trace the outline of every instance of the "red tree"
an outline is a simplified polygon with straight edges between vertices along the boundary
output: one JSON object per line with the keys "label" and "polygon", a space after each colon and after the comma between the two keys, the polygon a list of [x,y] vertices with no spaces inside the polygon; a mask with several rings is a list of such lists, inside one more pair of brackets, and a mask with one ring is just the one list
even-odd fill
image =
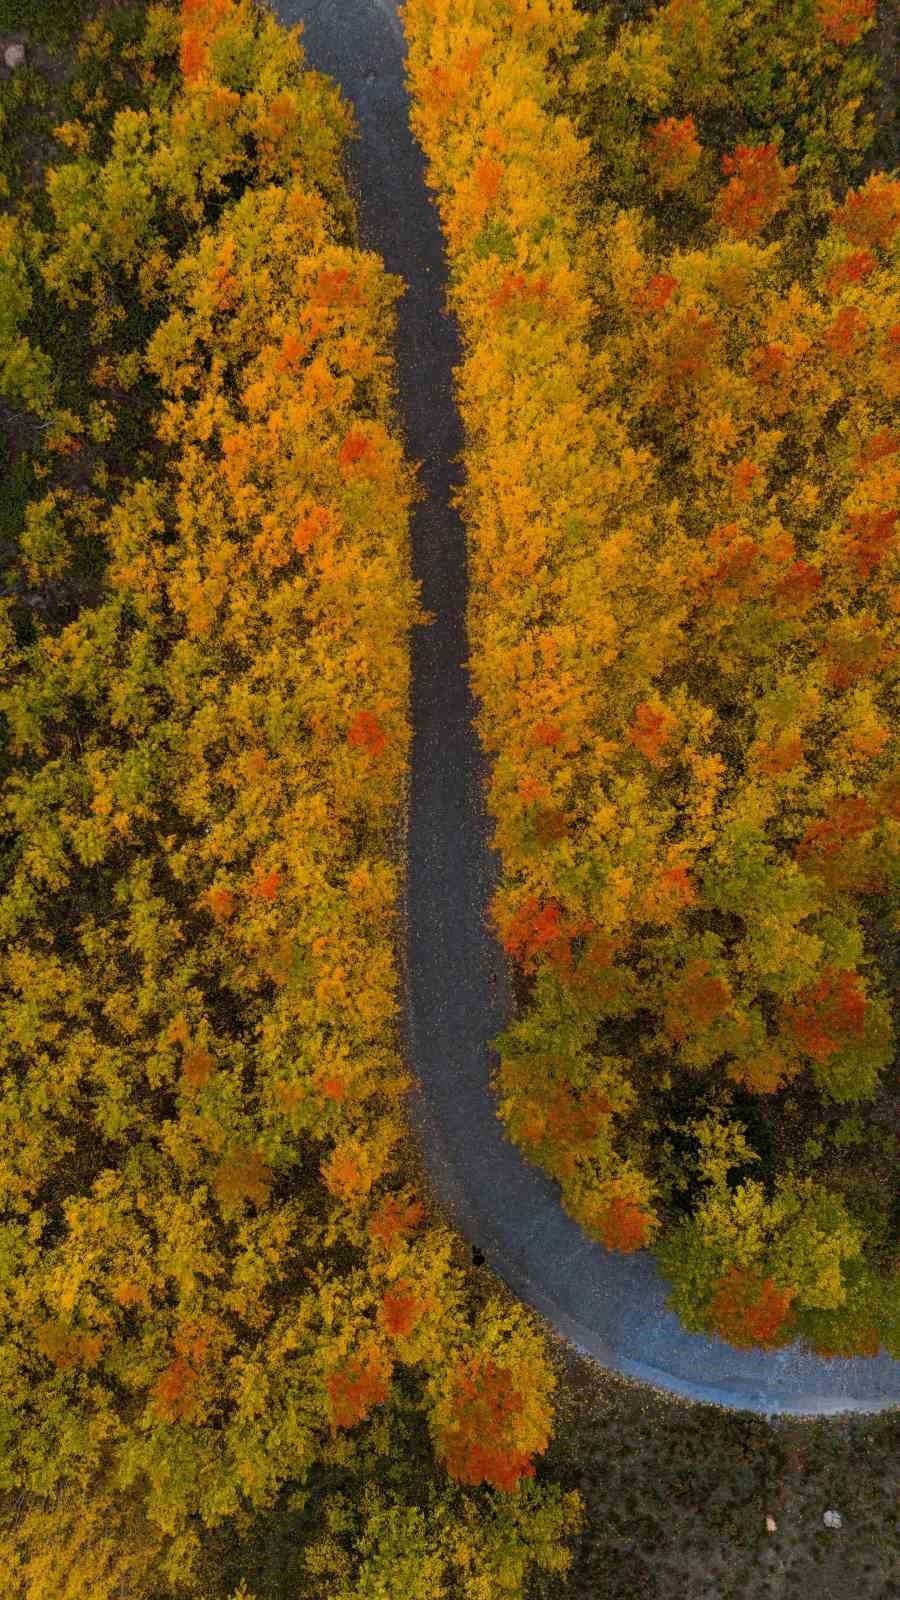
{"label": "red tree", "polygon": [[522,1477],[535,1475],[529,1453],[516,1447],[512,1424],[526,1410],[526,1397],[511,1371],[488,1358],[475,1357],[467,1362],[458,1363],[451,1381],[450,1407],[452,1420],[440,1433],[440,1447],[450,1475],[464,1484],[487,1482],[503,1490],[513,1490]]}
{"label": "red tree", "polygon": [[900,181],[890,178],[884,172],[875,172],[860,189],[849,191],[843,205],[835,210],[833,220],[843,231],[851,243],[861,248],[888,247],[900,222]]}
{"label": "red tree", "polygon": [[702,152],[693,117],[689,115],[682,119],[671,117],[663,118],[651,128],[645,142],[647,160],[658,189],[663,192],[677,188],[685,182],[695,168]]}
{"label": "red tree", "polygon": [[875,0],[817,0],[817,18],[821,29],[825,36],[837,44],[847,46],[859,41],[865,26],[875,15]]}
{"label": "red tree", "polygon": [[732,156],[727,154],[722,158],[722,171],[731,180],[718,195],[714,210],[714,218],[718,224],[740,238],[751,238],[758,234],[785,205],[797,173],[797,166],[782,167],[775,144],[757,146],[739,145]]}
{"label": "red tree", "polygon": [[373,756],[380,755],[387,743],[387,736],[375,714],[366,710],[358,712],[347,733],[347,741],[351,747],[363,749]]}
{"label": "red tree", "polygon": [[816,1061],[823,1062],[862,1035],[864,1031],[867,1003],[861,979],[855,971],[827,968],[818,982],[801,992],[793,1003],[785,1008],[784,1016],[787,1028],[801,1049]]}
{"label": "red tree", "polygon": [[380,1346],[373,1344],[359,1354],[347,1357],[326,1376],[325,1383],[331,1407],[333,1423],[337,1427],[349,1429],[368,1416],[374,1407],[383,1403],[387,1396],[393,1363]]}
{"label": "red tree", "polygon": [[642,1248],[647,1244],[654,1218],[638,1201],[624,1193],[613,1193],[606,1206],[597,1219],[596,1225],[602,1241],[607,1249],[628,1253]]}
{"label": "red tree", "polygon": [[796,1291],[792,1288],[779,1290],[770,1277],[763,1278],[755,1270],[733,1267],[718,1282],[709,1307],[709,1314],[716,1332],[729,1343],[739,1348],[783,1343],[794,1319],[790,1307]]}
{"label": "red tree", "polygon": [[388,1195],[381,1203],[369,1221],[368,1230],[371,1237],[388,1249],[392,1248],[396,1240],[408,1233],[425,1217],[424,1207],[418,1201],[404,1202],[393,1195]]}

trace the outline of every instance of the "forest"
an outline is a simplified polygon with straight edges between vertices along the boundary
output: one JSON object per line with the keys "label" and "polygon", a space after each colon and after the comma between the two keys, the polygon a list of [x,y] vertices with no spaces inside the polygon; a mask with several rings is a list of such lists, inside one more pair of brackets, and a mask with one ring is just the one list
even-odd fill
{"label": "forest", "polygon": [[865,49],[872,4],[754,5],[676,0],[621,21],[607,8],[410,2],[415,125],[428,155],[452,260],[452,296],[467,346],[458,386],[468,442],[463,507],[472,544],[471,665],[491,772],[489,805],[504,870],[491,915],[516,971],[517,1015],[500,1038],[497,1090],[509,1135],[560,1184],[565,1209],[608,1250],[655,1249],[682,1324],[742,1347],[804,1341],[823,1356],[900,1355],[900,1123],[894,1023],[900,856],[897,587],[900,181],[877,160],[878,65]]}
{"label": "forest", "polygon": [[[659,1395],[603,1384],[473,1253],[440,1209],[407,1115],[416,1064],[404,1047],[401,913],[410,776],[412,639],[429,628],[409,532],[424,493],[398,408],[397,314],[407,286],[362,239],[352,172],[354,107],[264,0],[0,0],[0,33],[25,43],[0,77],[0,830],[0,1587],[14,1600],[593,1600],[706,1595],[699,1574],[722,1558],[719,1595],[763,1596],[740,1579],[777,1497],[850,1496],[859,1528],[834,1597],[890,1596],[897,1555],[897,1415],[778,1430],[710,1408],[659,1410]],[[874,0],[669,0],[631,13],[571,0],[405,0],[409,113],[446,238],[450,306],[459,324],[470,672],[501,877],[488,917],[514,977],[515,1011],[496,1043],[495,1101],[509,1140],[558,1184],[564,1210],[607,1252],[654,1251],[681,1326],[744,1350],[802,1344],[823,1359],[900,1357],[900,1120],[895,1025],[900,833],[897,528],[900,187],[884,106],[891,99]],[[688,1461],[701,1453],[748,1514],[725,1513],[715,1557]],[[671,1546],[666,1509],[683,1497],[700,1543]],[[783,1559],[801,1582],[825,1554],[801,1535]],[[798,1451],[809,1478],[776,1492]],[[594,1529],[623,1527],[596,1555]]]}
{"label": "forest", "polygon": [[[413,478],[394,419],[391,326],[398,286],[359,244],[340,161],[351,117],[335,88],[305,66],[299,40],[250,0],[192,0],[91,17],[42,189],[14,191],[3,219],[2,393],[10,420],[20,527],[3,602],[3,1011],[2,1490],[10,1497],[57,1494],[49,1532],[39,1505],[20,1524],[16,1542],[28,1595],[151,1595],[160,1581],[203,1589],[201,1530],[244,1521],[291,1483],[291,1507],[307,1537],[305,1594],[371,1594],[402,1546],[413,1570],[456,1569],[472,1597],[537,1559],[553,1567],[574,1507],[554,1487],[480,1499],[477,1486],[514,1487],[548,1439],[552,1374],[524,1311],[468,1295],[451,1233],[418,1199],[400,1111],[407,1075],[396,1042],[396,828],[409,740],[407,634],[419,617],[406,549]],[[76,1579],[67,1573],[72,1538],[84,1551]]]}

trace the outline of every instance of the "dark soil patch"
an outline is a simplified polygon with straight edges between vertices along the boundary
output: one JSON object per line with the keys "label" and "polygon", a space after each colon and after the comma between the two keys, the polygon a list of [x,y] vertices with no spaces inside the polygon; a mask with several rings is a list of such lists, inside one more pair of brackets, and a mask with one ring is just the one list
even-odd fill
{"label": "dark soil patch", "polygon": [[[532,1600],[632,1600],[796,1600],[895,1600],[900,1594],[900,1415],[768,1421],[756,1415],[679,1402],[653,1389],[603,1371],[554,1338],[554,1360],[560,1379],[555,1435],[541,1472],[583,1495],[586,1523],[576,1546],[568,1583],[544,1577],[533,1587]],[[842,1528],[830,1530],[822,1520],[826,1509],[840,1512]],[[775,1532],[767,1531],[766,1516],[775,1518]]]}

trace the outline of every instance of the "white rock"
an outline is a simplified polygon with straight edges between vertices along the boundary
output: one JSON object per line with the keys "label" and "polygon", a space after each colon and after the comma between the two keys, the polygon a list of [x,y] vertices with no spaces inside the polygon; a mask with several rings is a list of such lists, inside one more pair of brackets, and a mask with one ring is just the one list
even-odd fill
{"label": "white rock", "polygon": [[766,1516],[766,1527],[769,1533],[774,1533],[777,1529],[777,1523],[775,1518],[770,1514]]}
{"label": "white rock", "polygon": [[24,45],[20,43],[12,43],[4,50],[4,59],[6,66],[13,70],[24,65],[26,54]]}
{"label": "white rock", "polygon": [[834,1510],[826,1510],[823,1515],[823,1521],[826,1527],[838,1529],[842,1526],[842,1519],[840,1513]]}

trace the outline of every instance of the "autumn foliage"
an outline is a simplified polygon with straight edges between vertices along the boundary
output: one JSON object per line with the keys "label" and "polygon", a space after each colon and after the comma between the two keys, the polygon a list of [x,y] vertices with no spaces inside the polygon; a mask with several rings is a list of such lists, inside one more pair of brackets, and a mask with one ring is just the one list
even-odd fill
{"label": "autumn foliage", "polygon": [[779,1291],[770,1278],[760,1281],[757,1274],[743,1272],[735,1267],[730,1270],[715,1288],[709,1307],[709,1316],[719,1335],[738,1348],[767,1347],[786,1342],[790,1335],[790,1305],[795,1292],[792,1287]]}
{"label": "autumn foliage", "polygon": [[897,916],[896,790],[898,394],[898,175],[860,167],[874,134],[875,65],[860,43],[875,18],[870,4],[726,6],[671,0],[627,20],[564,0],[407,0],[415,129],[425,150],[452,261],[451,298],[465,342],[457,383],[468,443],[461,505],[469,533],[471,666],[482,742],[493,763],[487,797],[504,872],[491,910],[517,979],[518,1013],[499,1041],[498,1104],[510,1135],[561,1184],[565,1207],[607,1249],[656,1249],[683,1323],[744,1345],[805,1337],[817,1350],[872,1353],[873,1336],[898,1355],[895,1211],[898,1103],[887,960]]}
{"label": "autumn foliage", "polygon": [[[47,232],[0,231],[13,289],[2,326],[5,396],[47,421],[28,463],[29,487],[14,568],[0,608],[6,737],[1,794],[7,845],[0,898],[0,963],[4,975],[0,1179],[7,1219],[2,1268],[4,1488],[53,1498],[102,1480],[139,1492],[157,1592],[204,1593],[201,1531],[273,1506],[283,1485],[317,1485],[341,1474],[351,1509],[340,1546],[312,1529],[309,1592],[331,1597],[363,1559],[368,1502],[362,1488],[383,1481],[389,1510],[422,1502],[426,1479],[434,1531],[479,1521],[474,1489],[504,1491],[493,1532],[466,1543],[465,1566],[492,1592],[498,1565],[516,1550],[521,1582],[533,1564],[564,1567],[578,1505],[550,1484],[522,1491],[546,1521],[546,1543],[537,1551],[517,1533],[514,1488],[548,1441],[553,1382],[543,1346],[524,1311],[496,1328],[495,1298],[472,1305],[453,1234],[429,1214],[407,1177],[405,1098],[409,1087],[398,1036],[396,833],[408,774],[409,633],[421,617],[410,569],[408,510],[415,490],[395,414],[392,339],[399,282],[360,246],[341,167],[348,106],[323,76],[308,70],[296,35],[251,0],[190,0],[148,9],[126,84],[134,102],[105,120],[101,102],[63,137],[46,181]],[[436,1450],[413,1470],[410,1441],[436,1427],[459,1362],[491,1338],[491,1352],[520,1392],[516,1339],[527,1339],[529,1404],[541,1425],[517,1424],[512,1469],[449,1480],[458,1459]],[[57,369],[38,339],[51,318],[69,337]],[[453,1574],[461,1545],[438,1540],[437,1570]],[[86,348],[92,380],[65,376]]]}
{"label": "autumn foliage", "polygon": [[447,1387],[438,1398],[434,1422],[438,1447],[452,1476],[463,1484],[487,1483],[509,1492],[523,1479],[534,1476],[533,1454],[544,1449],[549,1438],[549,1411],[535,1365],[539,1350],[532,1335],[516,1330],[508,1318],[484,1323],[480,1348],[471,1348],[456,1364],[449,1375]]}
{"label": "autumn foliage", "polygon": [[718,195],[713,212],[714,220],[728,233],[740,239],[752,238],[759,234],[787,204],[790,191],[797,174],[796,164],[786,168],[781,165],[775,145],[768,144],[756,146],[738,145],[733,153],[722,157],[722,171],[730,180]]}
{"label": "autumn foliage", "polygon": [[452,1397],[454,1420],[443,1436],[442,1443],[450,1473],[463,1483],[493,1482],[498,1488],[511,1489],[522,1475],[534,1475],[529,1452],[515,1449],[504,1437],[513,1422],[524,1410],[524,1396],[515,1387],[509,1374],[489,1360],[483,1363],[472,1362],[458,1370],[453,1377]]}

